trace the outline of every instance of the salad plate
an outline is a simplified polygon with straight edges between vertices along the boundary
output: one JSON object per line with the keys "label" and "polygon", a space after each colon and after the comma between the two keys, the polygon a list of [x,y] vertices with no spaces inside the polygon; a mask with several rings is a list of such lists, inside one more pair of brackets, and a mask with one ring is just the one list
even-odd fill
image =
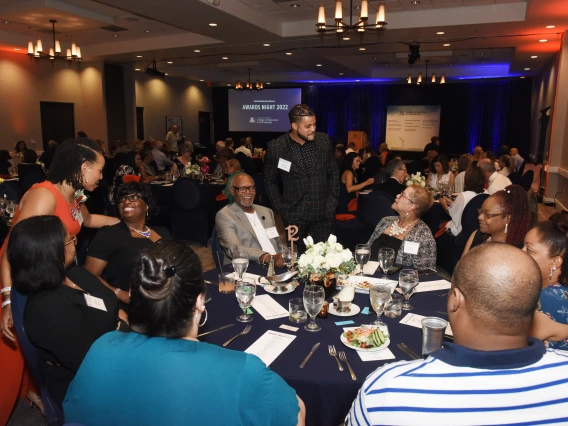
{"label": "salad plate", "polygon": [[345,328],[340,337],[341,342],[346,346],[357,351],[370,352],[375,352],[380,351],[386,348],[390,345],[390,339],[387,327],[367,325],[357,327]]}

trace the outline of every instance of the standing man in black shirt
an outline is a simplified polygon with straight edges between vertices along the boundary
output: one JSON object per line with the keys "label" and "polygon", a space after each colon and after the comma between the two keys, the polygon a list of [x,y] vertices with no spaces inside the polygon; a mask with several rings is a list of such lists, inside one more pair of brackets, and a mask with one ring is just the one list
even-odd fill
{"label": "standing man in black shirt", "polygon": [[[266,190],[273,207],[281,216],[285,226],[297,225],[300,248],[304,249],[303,238],[311,234],[315,242],[325,241],[333,230],[335,214],[339,198],[339,174],[329,138],[326,134],[316,132],[316,119],[314,111],[307,105],[301,104],[293,106],[289,113],[291,131],[268,143],[264,174]],[[282,193],[279,187],[281,183]]]}

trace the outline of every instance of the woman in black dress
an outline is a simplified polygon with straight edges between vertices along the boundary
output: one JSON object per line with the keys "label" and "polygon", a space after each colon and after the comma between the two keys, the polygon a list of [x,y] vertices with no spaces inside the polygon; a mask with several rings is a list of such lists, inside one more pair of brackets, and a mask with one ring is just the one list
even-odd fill
{"label": "woman in black dress", "polygon": [[[77,241],[76,236],[71,236],[60,219],[55,216],[35,216],[18,222],[12,230],[7,249],[7,254],[11,269],[12,285],[16,290],[28,297],[24,313],[24,327],[30,341],[36,347],[43,362],[42,369],[47,388],[55,402],[61,405],[66,392],[88,350],[97,338],[110,331],[118,329],[123,325],[119,319],[118,303],[112,292],[102,285],[98,278],[82,268],[75,265],[75,245]],[[127,317],[122,310],[120,315],[124,321]],[[98,303],[98,307],[93,307],[93,301]]]}
{"label": "woman in black dress", "polygon": [[116,201],[121,222],[115,225],[101,228],[95,236],[89,247],[85,264],[86,269],[103,280],[103,283],[115,293],[120,301],[124,303],[129,303],[129,280],[140,252],[153,246],[155,242],[163,238],[171,240],[171,236],[166,228],[160,227],[148,227],[147,222],[148,218],[155,214],[157,209],[156,202],[148,186],[140,183],[129,183],[120,185],[117,192]]}
{"label": "woman in black dress", "polygon": [[27,149],[23,154],[23,158],[22,163],[18,164],[17,168],[18,172],[18,177],[21,183],[23,182],[25,177],[29,174],[35,173],[45,179],[45,173],[41,165],[37,163],[37,153],[31,149]]}

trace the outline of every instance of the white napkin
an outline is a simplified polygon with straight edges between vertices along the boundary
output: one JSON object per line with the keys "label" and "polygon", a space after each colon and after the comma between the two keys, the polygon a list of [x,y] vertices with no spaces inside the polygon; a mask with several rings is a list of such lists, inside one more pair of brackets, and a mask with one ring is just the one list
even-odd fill
{"label": "white napkin", "polygon": [[363,272],[367,275],[374,275],[377,270],[377,269],[379,266],[379,262],[377,261],[370,261],[364,266]]}

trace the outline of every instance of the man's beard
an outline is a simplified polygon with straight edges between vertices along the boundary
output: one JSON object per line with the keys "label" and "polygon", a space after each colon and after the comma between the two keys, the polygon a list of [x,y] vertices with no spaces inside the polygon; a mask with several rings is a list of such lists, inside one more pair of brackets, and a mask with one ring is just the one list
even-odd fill
{"label": "man's beard", "polygon": [[310,142],[314,139],[310,140],[307,136],[304,136],[298,132],[297,133],[298,137],[304,141],[306,142]]}

